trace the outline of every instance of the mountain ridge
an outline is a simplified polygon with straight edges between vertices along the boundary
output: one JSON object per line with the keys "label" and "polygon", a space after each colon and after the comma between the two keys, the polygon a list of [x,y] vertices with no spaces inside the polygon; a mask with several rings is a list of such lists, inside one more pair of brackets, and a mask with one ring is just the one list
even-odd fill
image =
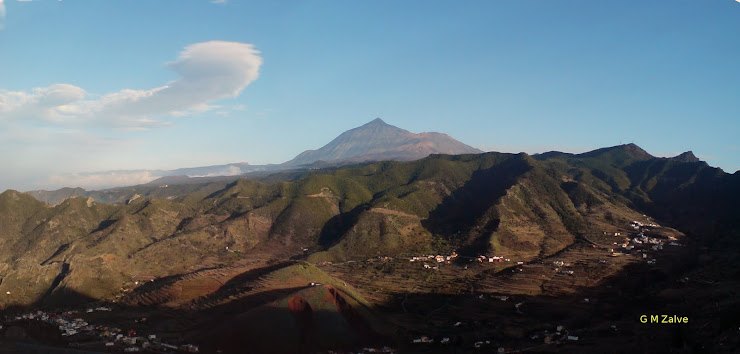
{"label": "mountain ridge", "polygon": [[[627,328],[642,308],[616,307],[598,323],[588,324],[597,309],[583,299],[596,298],[600,307],[609,300],[592,292],[615,293],[604,286],[616,275],[632,286],[618,287],[625,292],[647,297],[666,296],[665,289],[698,299],[713,299],[707,306],[687,304],[702,311],[691,314],[693,322],[716,321],[714,294],[701,295],[676,288],[678,278],[707,279],[728,289],[738,286],[732,273],[716,272],[740,263],[736,250],[740,245],[740,223],[735,215],[740,208],[740,178],[703,163],[645,156],[639,148],[617,146],[592,153],[538,155],[498,153],[452,155],[434,154],[416,161],[385,161],[314,170],[304,169],[269,176],[263,181],[245,178],[200,186],[192,192],[166,199],[150,193],[113,206],[74,196],[52,207],[14,190],[0,194],[0,295],[0,308],[83,305],[91,301],[137,305],[125,311],[177,310],[213,319],[212,306],[222,306],[218,317],[251,322],[273,317],[265,311],[281,314],[284,326],[290,326],[295,315],[309,323],[324,323],[318,315],[309,321],[307,308],[320,309],[339,293],[336,310],[345,315],[332,317],[340,333],[346,333],[362,309],[369,310],[358,322],[374,321],[376,314],[395,323],[389,332],[401,343],[411,342],[408,336],[434,329],[445,336],[454,322],[471,314],[445,312],[439,323],[425,320],[429,311],[478,311],[484,303],[502,305],[490,311],[505,319],[514,305],[488,296],[511,296],[524,305],[513,329],[532,322],[525,332],[543,327],[534,302],[574,293],[572,303],[555,305],[552,326],[562,323],[573,308],[589,306],[583,324],[571,323],[585,338],[628,337],[630,332],[599,331],[615,323],[611,313],[623,313],[619,328]],[[617,245],[639,234],[664,240],[665,252],[644,244],[641,254]],[[519,347],[531,346],[519,332],[499,335]],[[483,302],[445,309],[456,297]],[[655,311],[674,311],[680,303],[652,304]],[[731,296],[717,300],[730,309],[738,307]],[[434,256],[459,254],[461,259],[438,262]],[[320,287],[329,282],[343,286],[341,293]],[[647,224],[661,224],[634,231],[633,220]],[[500,258],[479,263],[472,261],[481,255]],[[198,329],[210,331],[212,322],[204,321]],[[608,306],[622,306],[621,294]],[[158,191],[182,187],[150,186]],[[358,303],[343,308],[351,296]],[[711,338],[720,338],[727,333],[715,331]],[[300,265],[279,260],[302,260]],[[154,322],[157,316],[141,314]],[[237,328],[234,339],[244,336]],[[691,338],[706,338],[702,332]]]}
{"label": "mountain ridge", "polygon": [[[468,255],[489,251],[527,259],[556,252],[588,232],[589,225],[614,223],[605,216],[606,210],[624,215],[617,220],[636,219],[645,211],[692,233],[711,228],[732,230],[732,211],[739,207],[734,195],[740,192],[737,178],[707,165],[662,158],[635,161],[624,167],[620,149],[602,150],[597,156],[535,158],[526,154],[492,153],[460,155],[434,155],[412,162],[378,162],[314,172],[305,171],[287,181],[263,182],[242,179],[229,183],[206,185],[174,198],[158,199],[155,194],[130,199],[127,204],[99,204],[83,197],[72,197],[54,206],[38,202],[29,195],[11,191],[0,194],[0,226],[4,231],[4,248],[18,253],[1,256],[0,261],[23,273],[13,258],[23,253],[40,263],[50,257],[58,257],[73,266],[68,279],[81,281],[79,270],[92,265],[85,257],[110,253],[118,259],[136,263],[135,269],[149,269],[152,274],[165,275],[188,263],[158,270],[149,262],[174,246],[193,263],[205,253],[227,246],[244,253],[279,246],[289,253],[301,247],[318,248],[316,259],[339,260],[405,252],[439,237],[440,242],[457,244]],[[682,216],[687,213],[701,215],[700,210],[711,211],[718,219],[703,217],[688,219]],[[86,256],[75,255],[75,249],[85,250]],[[55,241],[42,241],[50,235],[57,235]],[[191,242],[202,246],[191,249],[187,245]],[[6,278],[0,286],[11,284]]]}
{"label": "mountain ridge", "polygon": [[[292,159],[281,164],[251,165],[245,162],[206,166],[181,168],[170,170],[144,170],[106,171],[97,173],[101,175],[132,174],[151,173],[154,179],[142,185],[181,183],[196,183],[210,178],[217,179],[222,177],[241,176],[247,173],[287,170],[298,168],[317,168],[344,165],[354,163],[386,160],[407,161],[420,159],[435,153],[457,154],[464,153],[481,153],[482,151],[459,142],[444,133],[428,132],[416,134],[388,124],[379,117],[363,125],[347,130],[320,149],[304,151]],[[122,198],[101,197],[101,193],[94,193],[101,190],[114,190],[134,186],[121,186],[87,191],[79,187],[74,188],[66,186],[53,191],[39,190],[27,191],[39,199],[48,203],[54,204],[70,196],[91,196],[100,201],[110,202]],[[95,175],[96,173],[87,173],[82,176]]]}

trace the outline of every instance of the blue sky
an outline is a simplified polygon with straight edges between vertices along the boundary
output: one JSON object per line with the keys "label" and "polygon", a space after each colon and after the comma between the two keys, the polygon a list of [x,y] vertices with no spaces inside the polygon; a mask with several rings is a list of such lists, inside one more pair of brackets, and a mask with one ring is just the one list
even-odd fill
{"label": "blue sky", "polygon": [[[167,169],[245,161],[254,164],[285,162],[306,149],[316,149],[344,131],[381,116],[386,122],[414,132],[439,131],[483,150],[536,153],[552,150],[575,152],[633,142],[656,156],[672,156],[691,149],[710,164],[734,173],[740,166],[740,3],[730,0],[572,1],[266,1],[132,0],[128,1],[56,0],[0,0],[0,164],[0,188],[26,189],[79,185],[93,189],[101,184],[74,173],[114,170]],[[117,184],[145,182],[147,175],[133,175]]]}

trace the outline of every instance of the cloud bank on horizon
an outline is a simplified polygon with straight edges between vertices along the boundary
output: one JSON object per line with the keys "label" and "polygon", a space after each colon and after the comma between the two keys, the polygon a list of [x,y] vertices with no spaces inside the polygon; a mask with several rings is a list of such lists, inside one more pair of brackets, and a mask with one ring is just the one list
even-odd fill
{"label": "cloud bank on horizon", "polygon": [[[162,170],[135,170],[131,171],[121,170],[119,171],[111,171],[79,173],[55,174],[50,175],[48,179],[48,183],[59,188],[67,186],[81,187],[90,190],[97,190],[125,186],[130,186],[149,183],[159,178],[173,175],[172,171]],[[184,174],[190,177],[236,176],[243,173],[241,169],[235,166],[225,166],[219,170],[204,174]]]}
{"label": "cloud bank on horizon", "polygon": [[210,104],[221,99],[238,96],[245,87],[258,78],[262,59],[251,44],[221,41],[210,41],[189,45],[181,52],[177,60],[167,63],[167,67],[179,75],[177,79],[162,86],[144,90],[124,89],[97,97],[80,87],[63,83],[54,84],[25,91],[10,91],[0,89],[0,123],[18,120],[39,120],[49,124],[62,126],[89,125],[100,127],[131,129],[146,129],[170,124],[160,118],[168,116],[174,117],[200,113],[219,107]]}

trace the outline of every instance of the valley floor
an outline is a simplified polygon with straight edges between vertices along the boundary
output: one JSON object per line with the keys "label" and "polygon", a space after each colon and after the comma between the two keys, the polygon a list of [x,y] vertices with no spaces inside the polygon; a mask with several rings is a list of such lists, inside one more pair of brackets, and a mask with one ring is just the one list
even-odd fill
{"label": "valley floor", "polygon": [[[731,352],[739,348],[738,328],[728,328],[720,319],[723,305],[710,303],[718,291],[737,289],[737,282],[717,282],[706,269],[696,271],[686,267],[697,255],[691,245],[666,245],[656,251],[648,242],[628,251],[621,246],[626,237],[607,235],[592,235],[555,254],[518,265],[517,259],[490,263],[462,257],[410,261],[411,257],[380,257],[357,261],[314,265],[298,260],[278,262],[259,258],[226,268],[208,269],[152,282],[122,295],[111,305],[112,311],[90,311],[80,307],[74,315],[97,329],[64,337],[65,342],[82,350],[121,351],[134,347],[155,352],[168,352],[167,342],[185,352],[184,343],[196,343],[201,352],[269,351],[273,344],[278,352],[321,352],[328,349],[337,335],[353,339],[338,343],[336,349],[345,350],[387,352],[566,352],[570,353],[675,352]],[[641,315],[668,315],[689,318],[688,323],[641,323]],[[0,334],[20,325],[12,316],[7,318]],[[266,346],[250,346],[253,335],[262,333]],[[12,348],[29,346],[16,341]],[[46,311],[61,315],[61,309]]]}

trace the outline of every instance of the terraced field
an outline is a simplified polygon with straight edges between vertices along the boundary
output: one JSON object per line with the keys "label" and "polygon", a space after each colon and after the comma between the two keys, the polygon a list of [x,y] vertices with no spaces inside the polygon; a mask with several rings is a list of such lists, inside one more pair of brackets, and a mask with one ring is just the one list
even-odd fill
{"label": "terraced field", "polygon": [[[481,277],[477,283],[479,292],[518,295],[556,295],[571,294],[581,289],[595,286],[604,279],[614,275],[629,264],[638,262],[637,258],[626,255],[617,257],[611,257],[611,252],[582,244],[572,246],[554,256],[548,257],[490,276]],[[561,261],[570,266],[554,266],[555,261]]]}
{"label": "terraced field", "polygon": [[243,262],[237,265],[199,270],[185,274],[156,279],[138,281],[144,285],[132,284],[136,289],[122,297],[119,301],[122,305],[133,306],[164,306],[174,308],[181,307],[201,300],[200,299],[220,290],[225,286],[230,286],[239,275],[264,266],[266,260],[256,258],[252,260]]}

